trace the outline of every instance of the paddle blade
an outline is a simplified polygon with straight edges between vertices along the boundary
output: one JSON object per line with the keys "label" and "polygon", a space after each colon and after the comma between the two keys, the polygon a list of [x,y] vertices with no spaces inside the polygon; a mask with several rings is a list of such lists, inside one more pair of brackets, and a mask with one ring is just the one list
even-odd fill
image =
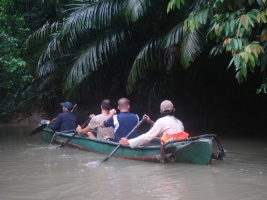
{"label": "paddle blade", "polygon": [[101,162],[104,162],[108,160],[118,149],[121,145],[120,144],[118,145],[117,146],[108,156],[109,157],[107,157]]}
{"label": "paddle blade", "polygon": [[110,158],[108,157],[107,157],[103,160],[101,161],[104,162],[108,160]]}
{"label": "paddle blade", "polygon": [[48,124],[42,124],[42,125],[33,130],[30,134],[30,135],[34,135],[38,133],[44,129],[47,125]]}

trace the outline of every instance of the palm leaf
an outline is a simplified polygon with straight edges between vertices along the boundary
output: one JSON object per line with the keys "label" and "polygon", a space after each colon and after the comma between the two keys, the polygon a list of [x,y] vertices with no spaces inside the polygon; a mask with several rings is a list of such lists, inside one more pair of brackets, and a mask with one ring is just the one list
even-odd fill
{"label": "palm leaf", "polygon": [[180,50],[181,52],[181,62],[184,68],[186,68],[189,66],[190,62],[192,62],[201,54],[204,49],[205,37],[203,37],[202,32],[195,29],[196,30],[192,33],[188,33],[183,40],[181,44]]}
{"label": "palm leaf", "polygon": [[122,13],[123,5],[124,1],[122,0],[115,0],[113,1],[99,1],[87,4],[82,5],[76,8],[76,11],[72,13],[71,14],[64,22],[64,24],[63,28],[61,32],[61,37],[72,31],[78,31],[88,29],[101,29],[109,27],[113,24],[114,16],[119,15]]}
{"label": "palm leaf", "polygon": [[69,89],[72,85],[74,83],[79,83],[90,74],[90,72],[97,70],[101,66],[102,66],[107,63],[108,60],[111,54],[115,54],[119,47],[123,45],[124,37],[125,37],[124,32],[118,32],[114,31],[102,36],[99,40],[95,40],[95,42],[90,44],[87,48],[82,51],[80,55],[76,58],[76,62],[72,65],[71,69],[66,81],[65,90]]}
{"label": "palm leaf", "polygon": [[156,3],[149,0],[129,0],[127,1],[126,2],[125,15],[128,23],[129,22],[133,22],[137,21],[141,17],[145,15],[153,3]]}
{"label": "palm leaf", "polygon": [[166,48],[172,45],[178,44],[183,38],[186,34],[184,30],[183,23],[179,23],[179,24],[175,26],[172,30],[167,33],[164,38],[161,45],[162,48]]}
{"label": "palm leaf", "polygon": [[127,92],[130,93],[132,92],[137,81],[146,73],[150,70],[152,65],[156,62],[156,54],[160,44],[162,40],[159,38],[155,38],[155,39],[148,42],[139,52],[139,53],[135,59],[128,77],[127,86],[126,84]]}
{"label": "palm leaf", "polygon": [[34,33],[28,37],[24,44],[26,49],[31,53],[33,52],[34,54],[39,55],[40,55],[42,51],[46,48],[47,42],[49,42],[50,36],[58,31],[61,25],[59,22],[56,22],[50,25],[49,25],[48,21],[47,23],[42,26],[44,27],[42,27]]}

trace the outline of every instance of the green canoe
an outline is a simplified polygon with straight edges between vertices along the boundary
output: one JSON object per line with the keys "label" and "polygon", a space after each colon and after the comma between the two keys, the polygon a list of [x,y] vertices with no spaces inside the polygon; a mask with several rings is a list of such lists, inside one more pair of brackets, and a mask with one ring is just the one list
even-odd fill
{"label": "green canoe", "polygon": [[[149,146],[140,146],[132,149],[128,146],[120,146],[116,152],[114,153],[114,157],[136,160],[166,163],[164,162],[183,163],[190,163],[206,165],[210,164],[212,159],[216,159],[221,160],[225,157],[225,153],[223,148],[214,134],[207,135],[202,135],[195,137],[191,137],[186,139],[169,141],[162,146],[159,138],[156,138],[150,142]],[[58,144],[62,144],[83,150],[107,155],[115,149],[118,145],[118,143],[114,142],[88,138],[81,134],[77,134],[72,138],[74,132],[70,133],[58,133],[54,134],[53,130],[46,128],[41,131],[41,135],[44,140],[50,142],[53,140],[53,142]],[[218,147],[218,152],[213,153],[213,144],[216,140]]]}

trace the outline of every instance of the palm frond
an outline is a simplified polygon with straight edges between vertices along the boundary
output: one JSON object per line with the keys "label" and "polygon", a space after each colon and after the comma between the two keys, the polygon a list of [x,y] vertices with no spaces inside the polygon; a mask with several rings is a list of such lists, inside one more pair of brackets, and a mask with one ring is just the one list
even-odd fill
{"label": "palm frond", "polygon": [[211,50],[209,54],[211,57],[216,57],[214,56],[219,55],[223,53],[223,45],[221,44],[214,46]]}
{"label": "palm frond", "polygon": [[53,61],[49,61],[51,62],[48,62],[43,65],[38,67],[37,73],[38,77],[48,76],[53,70],[54,72],[55,65],[56,65]]}
{"label": "palm frond", "polygon": [[177,20],[178,18],[180,23],[181,22],[183,21],[191,15],[194,15],[192,14],[197,13],[196,11],[201,7],[209,4],[209,0],[189,0],[185,1],[184,7],[183,5],[179,10],[179,12],[177,12]]}
{"label": "palm frond", "polygon": [[179,23],[179,24],[175,26],[172,30],[167,33],[164,38],[161,45],[162,48],[166,48],[172,45],[178,44],[183,38],[186,34],[184,30],[183,23]]}
{"label": "palm frond", "polygon": [[37,49],[40,49],[40,44],[45,43],[49,40],[50,35],[58,31],[61,26],[61,23],[57,22],[56,22],[50,25],[47,21],[39,30],[38,30],[32,34],[28,37],[24,44],[26,48],[31,50],[34,51]]}
{"label": "palm frond", "polygon": [[140,51],[136,58],[135,59],[128,77],[126,88],[127,88],[127,92],[130,93],[132,92],[137,81],[150,69],[154,62],[156,62],[156,54],[160,44],[162,40],[160,39],[162,38],[155,38],[147,43]]}
{"label": "palm frond", "polygon": [[122,0],[115,0],[113,1],[102,1],[94,2],[89,4],[85,4],[77,8],[77,10],[70,15],[64,22],[64,24],[63,28],[61,32],[61,37],[72,31],[78,31],[86,29],[100,29],[109,27],[112,25],[114,18],[112,18],[116,15],[120,15],[123,8],[123,5],[124,1]]}
{"label": "palm frond", "polygon": [[123,31],[119,32],[114,31],[102,36],[99,40],[94,40],[96,41],[92,43],[85,49],[84,49],[76,59],[76,61],[72,66],[69,74],[66,81],[65,90],[67,90],[72,84],[76,82],[79,83],[87,76],[93,71],[97,70],[99,67],[107,63],[109,58],[111,54],[115,54],[119,47],[123,45],[124,38],[125,36]]}
{"label": "palm frond", "polygon": [[204,49],[204,46],[205,40],[202,34],[204,32],[201,32],[196,29],[195,30],[193,33],[188,33],[184,38],[182,42],[180,47],[181,55],[181,62],[184,68],[187,68],[190,64],[190,62],[192,62],[201,54]]}
{"label": "palm frond", "polygon": [[47,44],[45,49],[40,56],[37,67],[43,66],[46,62],[51,60],[57,58],[58,55],[61,54],[62,51],[60,46],[60,42],[57,37],[57,34],[54,34],[50,36],[54,38]]}
{"label": "palm frond", "polygon": [[129,0],[126,2],[125,15],[128,23],[130,22],[134,22],[136,21],[146,13],[153,3],[151,0]]}

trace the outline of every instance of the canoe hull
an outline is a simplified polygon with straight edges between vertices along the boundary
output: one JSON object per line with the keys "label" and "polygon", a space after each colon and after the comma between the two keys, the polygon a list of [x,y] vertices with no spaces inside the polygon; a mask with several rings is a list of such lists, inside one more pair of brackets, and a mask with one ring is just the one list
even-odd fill
{"label": "canoe hull", "polygon": [[[169,161],[179,163],[190,163],[197,164],[206,165],[210,164],[212,156],[212,146],[213,140],[210,138],[201,138],[194,141],[189,141],[191,140],[181,142],[171,143],[165,146],[164,151],[166,156],[165,157],[168,162],[168,155],[169,157]],[[161,148],[160,142],[158,138],[156,138],[151,142],[153,146],[140,146],[132,149],[128,146],[120,146],[113,156],[116,157],[128,159],[145,161],[156,162],[160,162]],[[115,149],[118,145],[118,143],[88,138],[83,135],[77,134],[68,144],[68,146],[92,152],[99,153],[107,155]],[[72,137],[73,133],[60,133],[54,138],[54,142],[58,144],[63,144]],[[54,134],[50,129],[45,128],[41,133],[42,138],[49,143],[52,139]]]}

